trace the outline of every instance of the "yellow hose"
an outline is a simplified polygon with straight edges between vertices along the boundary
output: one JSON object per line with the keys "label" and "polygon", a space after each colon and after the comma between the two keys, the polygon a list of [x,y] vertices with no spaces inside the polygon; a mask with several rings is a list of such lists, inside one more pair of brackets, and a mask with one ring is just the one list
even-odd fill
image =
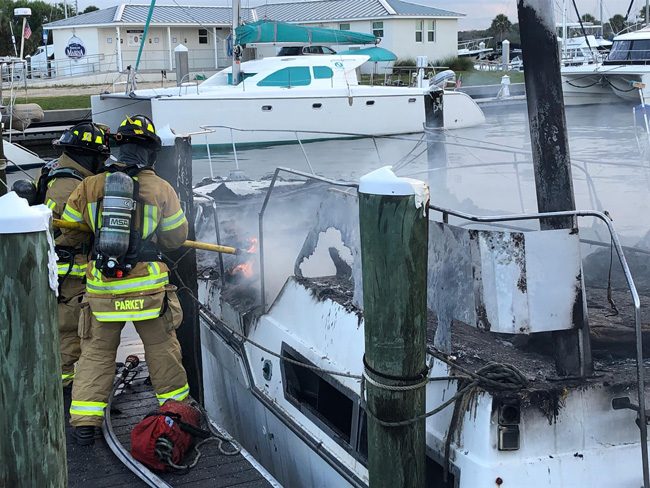
{"label": "yellow hose", "polygon": [[[238,250],[234,247],[218,245],[214,244],[196,241],[187,240],[183,242],[182,246],[195,249],[228,254],[238,254]],[[90,233],[93,231],[84,223],[71,222],[59,219],[53,219],[53,225],[58,228],[80,231],[81,232]]]}

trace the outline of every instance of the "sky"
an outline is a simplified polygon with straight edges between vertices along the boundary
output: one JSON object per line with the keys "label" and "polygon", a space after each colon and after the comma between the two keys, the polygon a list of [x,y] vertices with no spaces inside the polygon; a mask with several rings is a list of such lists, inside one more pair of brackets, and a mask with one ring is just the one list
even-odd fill
{"label": "sky", "polygon": [[[466,14],[459,24],[459,30],[478,29],[488,28],[494,16],[504,12],[513,23],[517,21],[516,0],[404,0],[409,2],[423,4]],[[630,0],[603,0],[604,15],[607,19],[618,13],[625,15]],[[580,14],[589,13],[598,18],[599,14],[599,0],[576,0]],[[120,0],[77,0],[79,9],[83,10],[87,5],[94,5],[100,8],[104,8],[121,3]],[[176,0],[179,5],[230,5],[228,0]],[[571,0],[567,0],[569,12],[569,21],[577,20]],[[244,7],[257,5],[265,2],[258,0],[240,0]],[[562,0],[551,0],[555,7],[556,15],[561,16]],[[636,0],[632,12],[638,12],[645,4],[645,0]],[[148,4],[150,0],[125,0],[139,4]],[[158,0],[160,4],[172,3],[172,0]],[[56,3],[64,0],[47,0],[51,3]],[[75,0],[68,0],[69,4],[74,4]],[[268,0],[270,4],[278,0]]]}

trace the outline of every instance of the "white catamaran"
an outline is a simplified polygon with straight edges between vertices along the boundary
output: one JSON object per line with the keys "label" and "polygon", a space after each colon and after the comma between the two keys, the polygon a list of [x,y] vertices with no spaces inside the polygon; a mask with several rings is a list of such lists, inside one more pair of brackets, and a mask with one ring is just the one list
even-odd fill
{"label": "white catamaran", "polygon": [[[178,88],[135,90],[129,93],[102,94],[92,97],[93,120],[115,128],[126,112],[147,114],[159,127],[168,126],[177,133],[196,133],[208,128],[207,144],[256,143],[272,143],[299,139],[321,139],[351,136],[378,136],[422,132],[425,118],[424,98],[437,86],[370,86],[360,84],[357,74],[359,66],[372,60],[368,54],[336,54],[332,55],[304,55],[271,57],[239,63],[219,72],[200,84],[183,84]],[[269,21],[261,21],[239,27],[236,40],[241,45],[266,42],[283,43],[342,43],[341,35],[354,36],[344,42],[358,44],[376,42],[372,35],[298,26]],[[469,96],[461,92],[445,91],[444,104],[444,128],[451,129],[475,126],[485,121],[482,111]]]}

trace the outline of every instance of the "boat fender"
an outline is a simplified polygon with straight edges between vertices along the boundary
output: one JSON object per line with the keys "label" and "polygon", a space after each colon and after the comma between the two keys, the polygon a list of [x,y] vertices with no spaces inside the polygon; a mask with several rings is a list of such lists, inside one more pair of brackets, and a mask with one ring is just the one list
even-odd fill
{"label": "boat fender", "polygon": [[194,444],[194,437],[211,437],[210,433],[200,428],[201,412],[190,404],[169,399],[158,410],[149,414],[135,426],[131,433],[131,456],[154,471],[171,471],[188,468],[180,465]]}

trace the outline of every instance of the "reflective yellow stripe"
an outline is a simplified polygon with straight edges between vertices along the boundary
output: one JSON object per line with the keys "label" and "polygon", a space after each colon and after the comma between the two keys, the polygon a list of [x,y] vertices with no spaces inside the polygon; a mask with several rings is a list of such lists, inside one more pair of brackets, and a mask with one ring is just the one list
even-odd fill
{"label": "reflective yellow stripe", "polygon": [[62,215],[62,219],[67,221],[76,222],[83,222],[83,218],[81,213],[76,210],[68,205],[66,205],[65,209]]}
{"label": "reflective yellow stripe", "polygon": [[189,386],[187,383],[179,389],[166,393],[160,394],[156,394],[157,397],[161,405],[167,400],[172,399],[176,400],[181,401],[189,396]]}
{"label": "reflective yellow stripe", "polygon": [[181,209],[173,215],[169,217],[163,218],[161,224],[161,231],[169,231],[174,229],[186,222],[186,219],[182,209]]}
{"label": "reflective yellow stripe", "polygon": [[142,233],[144,238],[149,237],[156,229],[158,225],[158,208],[154,205],[144,204],[144,210],[143,229]]}
{"label": "reflective yellow stripe", "polygon": [[149,320],[157,318],[160,316],[161,308],[156,309],[144,310],[138,310],[123,312],[125,311],[111,312],[97,312],[93,311],[93,314],[98,321],[103,322],[108,322],[125,321],[129,320],[134,321],[138,321]]}
{"label": "reflective yellow stripe", "polygon": [[70,263],[57,264],[57,266],[59,275],[63,275],[83,277],[86,274],[87,264],[79,264],[81,265],[74,264],[70,270]]}
{"label": "reflective yellow stripe", "polygon": [[86,416],[104,416],[104,410],[107,405],[105,402],[94,402],[74,401],[74,399],[71,403],[70,412],[71,415]]}
{"label": "reflective yellow stripe", "polygon": [[[97,210],[97,202],[91,202],[87,204],[87,208],[90,224],[91,229],[95,232],[95,221]],[[97,220],[100,224],[99,226],[101,227],[101,208],[100,211],[99,215],[97,215]]]}
{"label": "reflective yellow stripe", "polygon": [[56,206],[56,202],[48,198],[46,205],[50,210],[54,210],[54,209]]}
{"label": "reflective yellow stripe", "polygon": [[91,265],[91,272],[92,278],[88,279],[87,284],[87,291],[92,294],[114,294],[116,295],[141,291],[152,290],[162,288],[169,283],[168,272],[161,272],[160,266],[156,263],[149,263],[148,268],[150,274],[146,276],[127,279],[123,279],[106,282],[101,280],[101,274],[98,269],[97,271],[94,260]]}
{"label": "reflective yellow stripe", "polygon": [[63,381],[70,379],[73,379],[75,375],[74,373],[65,374],[65,373],[61,375],[62,382]]}

